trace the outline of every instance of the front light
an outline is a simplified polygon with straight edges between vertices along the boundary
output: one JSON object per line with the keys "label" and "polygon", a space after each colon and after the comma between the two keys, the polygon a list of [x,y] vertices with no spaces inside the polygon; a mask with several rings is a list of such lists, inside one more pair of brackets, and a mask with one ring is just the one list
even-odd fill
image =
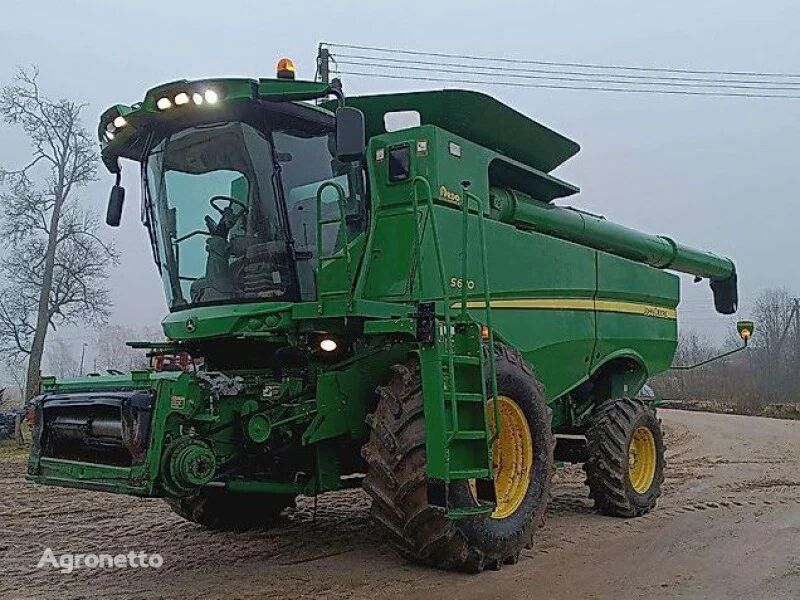
{"label": "front light", "polygon": [[172,102],[167,97],[163,97],[158,100],[156,104],[157,108],[161,110],[165,110],[169,109],[172,105]]}
{"label": "front light", "polygon": [[183,105],[187,104],[190,100],[188,94],[184,92],[181,92],[176,95],[174,99],[174,103],[177,105]]}
{"label": "front light", "polygon": [[327,338],[322,338],[319,342],[319,348],[325,352],[333,352],[337,350],[338,346],[337,342],[334,339],[325,337]]}
{"label": "front light", "polygon": [[120,128],[124,127],[127,123],[126,119],[123,116],[119,115],[113,120],[113,124],[116,128]]}
{"label": "front light", "polygon": [[217,92],[212,89],[207,89],[204,93],[204,97],[205,101],[209,104],[215,104],[218,100],[218,96]]}
{"label": "front light", "polygon": [[199,93],[195,92],[192,96],[192,101],[193,99],[194,104],[198,105],[202,104],[204,100],[202,95]]}

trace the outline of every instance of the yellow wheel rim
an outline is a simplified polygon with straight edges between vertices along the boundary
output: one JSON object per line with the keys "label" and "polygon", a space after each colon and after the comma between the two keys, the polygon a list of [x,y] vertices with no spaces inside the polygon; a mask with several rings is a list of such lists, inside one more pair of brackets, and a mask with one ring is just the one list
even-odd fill
{"label": "yellow wheel rim", "polygon": [[[521,408],[510,397],[499,395],[500,434],[492,447],[495,489],[497,504],[490,516],[495,519],[504,519],[514,513],[520,506],[528,490],[532,472],[534,446],[528,422]],[[490,431],[495,431],[493,400],[487,402],[487,413]]]}
{"label": "yellow wheel rim", "polygon": [[643,494],[649,490],[653,482],[655,476],[657,457],[655,440],[651,431],[647,426],[641,426],[634,430],[629,446],[628,454],[629,458],[629,479],[632,487],[636,493]]}

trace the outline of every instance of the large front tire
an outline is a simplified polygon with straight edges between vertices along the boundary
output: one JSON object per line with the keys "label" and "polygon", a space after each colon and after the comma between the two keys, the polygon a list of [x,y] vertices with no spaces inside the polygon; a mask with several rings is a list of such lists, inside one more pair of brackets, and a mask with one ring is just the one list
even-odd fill
{"label": "large front tire", "polygon": [[653,509],[661,492],[665,465],[663,436],[655,408],[641,399],[623,398],[606,402],[597,409],[586,431],[588,457],[584,464],[590,495],[599,511],[607,515],[623,517],[634,517],[642,515]]}
{"label": "large front tire", "polygon": [[208,529],[230,531],[243,531],[268,529],[274,525],[283,509],[294,505],[294,498],[289,496],[248,493],[234,493],[220,488],[204,488],[186,497],[165,500],[174,512],[185,519],[199,524]]}
{"label": "large front tire", "polygon": [[[368,417],[372,435],[361,452],[370,466],[363,487],[373,500],[372,514],[389,532],[399,552],[413,561],[440,568],[476,572],[487,568],[498,569],[504,564],[513,564],[518,560],[521,549],[532,546],[535,531],[542,523],[549,498],[553,464],[554,440],[551,431],[551,412],[545,401],[541,387],[519,354],[499,345],[496,349],[498,395],[523,416],[523,421],[531,442],[527,473],[521,493],[515,493],[506,480],[500,483],[500,469],[496,469],[495,483],[498,494],[509,497],[501,514],[451,520],[440,510],[428,504],[427,491],[425,433],[422,393],[418,361],[414,359],[403,365],[395,365],[388,383],[378,388],[379,401],[375,412]],[[451,484],[450,493],[465,502],[475,502],[469,483]],[[525,456],[525,452],[517,448],[507,449],[514,440],[506,440],[506,457]],[[512,469],[519,469],[522,463],[517,459],[508,461]],[[501,446],[504,429],[501,420]]]}

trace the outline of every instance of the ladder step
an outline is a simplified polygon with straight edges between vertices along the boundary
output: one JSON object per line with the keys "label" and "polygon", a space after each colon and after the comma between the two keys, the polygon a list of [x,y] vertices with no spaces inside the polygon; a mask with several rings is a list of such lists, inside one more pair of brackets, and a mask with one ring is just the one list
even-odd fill
{"label": "ladder step", "polygon": [[336,218],[334,219],[330,219],[322,220],[318,222],[320,225],[324,225],[337,223],[341,223],[341,219],[340,218]]}
{"label": "ladder step", "polygon": [[464,470],[453,470],[449,472],[450,480],[476,479],[490,478],[488,469],[466,469]]}
{"label": "ladder step", "polygon": [[476,506],[462,507],[455,507],[451,508],[446,512],[449,519],[456,519],[491,514],[496,507],[492,504],[482,503]]}
{"label": "ladder step", "polygon": [[[473,365],[477,366],[480,365],[480,360],[478,357],[463,355],[453,355],[452,358],[454,364],[469,365]],[[447,363],[449,358],[445,355],[443,358],[443,362]]]}
{"label": "ladder step", "polygon": [[486,435],[485,431],[481,430],[459,430],[453,435],[453,439],[460,440],[476,440],[485,439]]}
{"label": "ladder step", "polygon": [[456,392],[456,402],[476,402],[483,403],[485,400],[482,394],[476,393]]}

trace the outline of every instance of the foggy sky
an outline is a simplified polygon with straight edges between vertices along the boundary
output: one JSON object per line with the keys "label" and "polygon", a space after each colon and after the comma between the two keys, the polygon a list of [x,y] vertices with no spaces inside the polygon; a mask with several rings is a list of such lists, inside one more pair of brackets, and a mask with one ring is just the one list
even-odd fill
{"label": "foggy sky", "polygon": [[[800,72],[800,4],[786,0],[766,3],[696,2],[479,2],[355,2],[319,3],[238,1],[148,2],[3,0],[0,24],[0,85],[9,82],[17,65],[39,64],[43,89],[48,95],[86,101],[85,126],[95,132],[100,113],[111,104],[139,102],[148,88],[174,79],[219,76],[273,77],[276,59],[287,55],[295,60],[299,78],[313,78],[317,43],[325,41],[516,58],[701,69]],[[554,174],[583,189],[568,202],[629,226],[669,235],[684,243],[730,256],[737,265],[744,304],[765,287],[785,286],[800,295],[798,180],[800,175],[796,145],[800,135],[800,100],[715,98],[476,86],[582,144],[582,151]],[[162,289],[139,218],[138,172],[129,162],[124,179],[128,192],[122,228],[111,230],[123,258],[110,281],[115,305],[111,321],[133,325],[158,322],[166,312]],[[715,314],[707,282],[695,287],[685,276],[680,324],[722,337],[728,320]],[[343,77],[346,94],[437,88],[442,85]],[[10,168],[22,164],[28,150],[22,135],[0,125],[0,164]],[[104,212],[112,177],[101,168],[99,181],[83,192],[88,202]]]}

